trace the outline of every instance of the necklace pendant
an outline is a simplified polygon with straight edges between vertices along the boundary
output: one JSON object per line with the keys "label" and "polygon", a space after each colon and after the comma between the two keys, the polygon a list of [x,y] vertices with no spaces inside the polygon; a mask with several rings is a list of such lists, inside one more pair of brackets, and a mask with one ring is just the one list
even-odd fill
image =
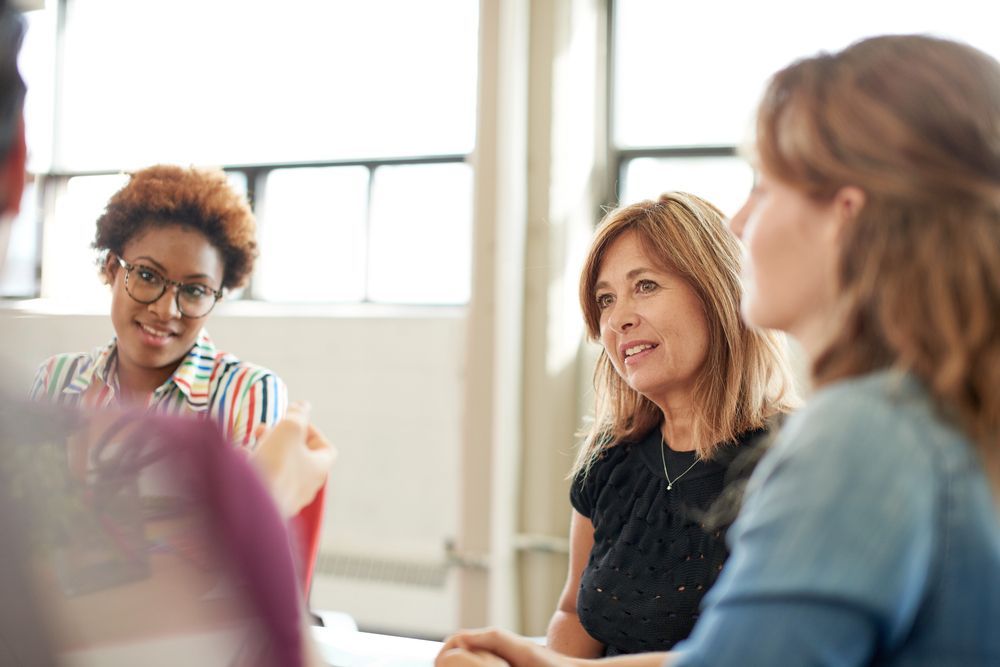
{"label": "necklace pendant", "polygon": [[668,491],[672,490],[672,484],[668,484],[666,488],[667,492]]}

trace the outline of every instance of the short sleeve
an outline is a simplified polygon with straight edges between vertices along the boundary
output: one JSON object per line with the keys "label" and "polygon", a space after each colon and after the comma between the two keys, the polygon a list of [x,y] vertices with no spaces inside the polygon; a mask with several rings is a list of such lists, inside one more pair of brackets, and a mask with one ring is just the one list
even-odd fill
{"label": "short sleeve", "polygon": [[49,359],[42,363],[37,370],[29,394],[29,399],[33,401],[44,400],[47,398],[47,391],[49,375],[52,359]]}
{"label": "short sleeve", "polygon": [[584,517],[593,520],[593,514],[601,490],[605,488],[613,470],[621,463],[625,456],[628,445],[624,443],[617,443],[604,448],[588,470],[579,472],[574,476],[570,490],[570,499],[572,507]]}
{"label": "short sleeve", "polygon": [[677,647],[682,653],[679,665],[794,664],[801,665],[824,664],[823,656],[839,656],[838,664],[866,664],[877,652],[902,639],[912,622],[927,584],[932,559],[938,486],[932,452],[922,445],[919,430],[887,402],[840,390],[790,420],[751,478],[745,505],[729,534],[732,554],[720,578],[706,599],[704,611],[691,639]]}
{"label": "short sleeve", "polygon": [[257,369],[248,382],[245,388],[240,394],[238,404],[235,408],[233,422],[229,430],[229,437],[234,444],[253,450],[256,446],[255,431],[260,424],[272,426],[283,417],[287,409],[288,395],[286,384],[273,372]]}
{"label": "short sleeve", "polygon": [[575,475],[572,481],[570,489],[570,501],[573,508],[583,516],[589,519],[592,518],[594,503],[594,495],[593,470],[584,472],[583,470]]}
{"label": "short sleeve", "polygon": [[59,402],[60,394],[73,380],[81,365],[86,362],[87,356],[79,354],[58,354],[44,361],[37,369],[29,395],[29,400],[36,401]]}

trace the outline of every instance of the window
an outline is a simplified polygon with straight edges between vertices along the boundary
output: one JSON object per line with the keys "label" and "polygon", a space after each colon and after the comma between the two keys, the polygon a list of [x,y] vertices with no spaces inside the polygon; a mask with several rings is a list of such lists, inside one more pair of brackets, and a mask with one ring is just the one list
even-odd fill
{"label": "window", "polygon": [[612,150],[618,167],[613,197],[623,203],[654,197],[666,190],[687,190],[711,200],[730,215],[736,212],[752,182],[751,170],[736,154],[737,146],[747,139],[756,103],[770,75],[793,60],[823,50],[836,50],[862,37],[886,33],[926,32],[962,40],[995,55],[1000,55],[1000,40],[996,36],[992,5],[974,0],[957,0],[944,7],[939,3],[894,0],[882,2],[843,0],[817,20],[814,5],[790,0],[762,0],[751,3],[680,3],[657,0],[612,0],[611,131]]}
{"label": "window", "polygon": [[[462,303],[469,298],[472,171],[466,160],[475,143],[478,3],[472,0],[346,0],[249,3],[242,0],[65,0],[33,14],[25,50],[32,67],[24,67],[29,86],[28,118],[33,171],[40,176],[40,221],[28,220],[14,251],[19,261],[0,285],[4,294],[82,299],[84,281],[93,279],[93,252],[82,262],[105,191],[101,189],[123,172],[159,162],[223,166],[249,195],[258,217],[261,258],[247,296],[276,301],[376,301],[388,303]],[[434,239],[435,270],[414,275],[412,259]],[[35,265],[41,258],[41,281],[35,281]],[[41,238],[41,248],[30,246],[29,237]]]}

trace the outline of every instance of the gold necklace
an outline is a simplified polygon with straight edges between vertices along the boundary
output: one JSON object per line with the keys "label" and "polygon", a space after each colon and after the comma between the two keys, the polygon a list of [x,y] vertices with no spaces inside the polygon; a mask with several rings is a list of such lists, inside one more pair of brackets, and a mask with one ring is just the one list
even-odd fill
{"label": "gold necklace", "polygon": [[689,472],[699,461],[697,458],[686,470],[672,480],[669,475],[665,459],[665,442],[661,435],[661,461],[662,459],[664,473],[667,481],[666,491],[671,491],[674,483],[678,482],[681,478]]}

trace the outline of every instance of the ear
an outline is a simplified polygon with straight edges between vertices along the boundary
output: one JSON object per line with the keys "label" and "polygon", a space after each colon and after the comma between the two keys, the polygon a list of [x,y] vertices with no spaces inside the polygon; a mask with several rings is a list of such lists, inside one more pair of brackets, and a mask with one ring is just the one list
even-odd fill
{"label": "ear", "polygon": [[23,117],[19,122],[9,150],[0,164],[0,206],[3,214],[14,216],[19,212],[21,201],[26,179],[26,159],[27,153]]}
{"label": "ear", "polygon": [[837,229],[837,235],[838,240],[851,227],[866,203],[866,193],[858,186],[844,186],[838,190],[834,196],[832,204],[834,211]]}
{"label": "ear", "polygon": [[103,274],[107,284],[110,285],[114,282],[117,272],[120,267],[117,261],[117,255],[109,250],[105,257]]}

